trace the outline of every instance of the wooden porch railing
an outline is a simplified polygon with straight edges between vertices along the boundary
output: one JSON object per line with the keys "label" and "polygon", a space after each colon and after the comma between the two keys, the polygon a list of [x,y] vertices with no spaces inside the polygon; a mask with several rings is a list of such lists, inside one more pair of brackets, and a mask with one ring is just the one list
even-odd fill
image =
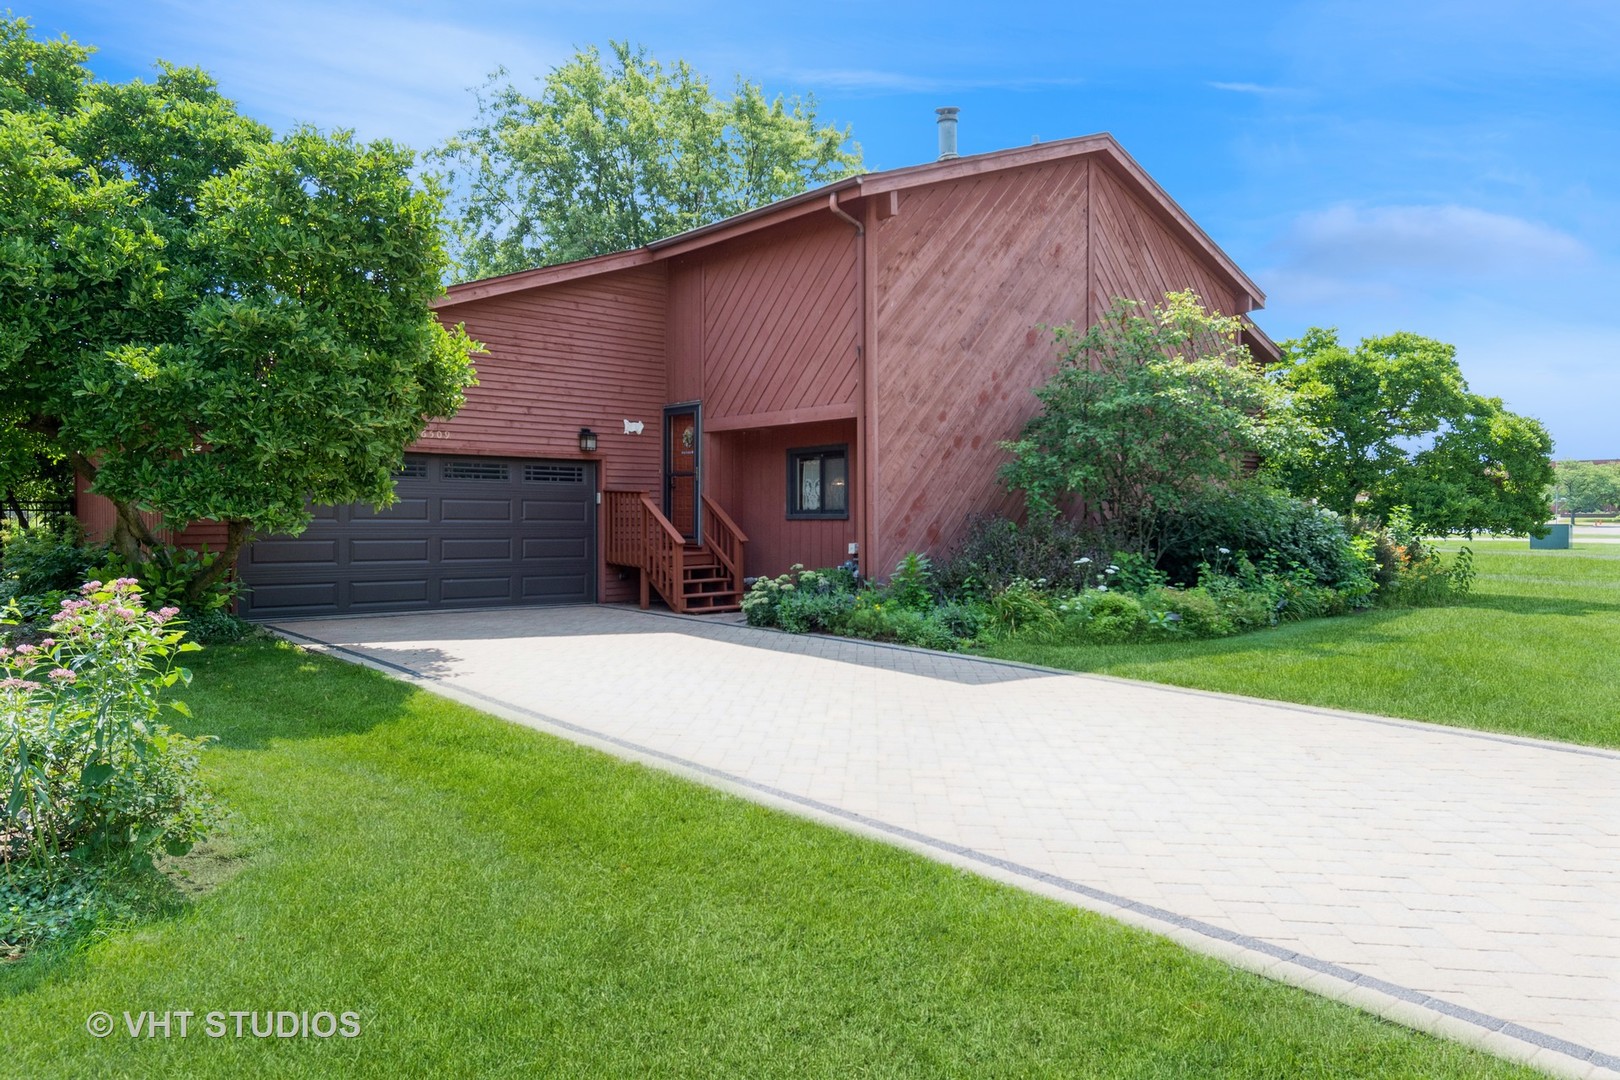
{"label": "wooden porch railing", "polygon": [[741,596],[747,537],[726,512],[706,495],[702,500],[704,544],[692,546],[662,513],[647,491],[608,488],[603,492],[607,523],[606,560],[611,564],[638,568],[640,572],[640,605],[648,608],[653,590],[676,612],[735,610]]}
{"label": "wooden porch railing", "polygon": [[749,539],[721,507],[706,494],[702,498],[704,544],[727,570],[733,588],[741,595],[745,563],[745,550]]}
{"label": "wooden porch railing", "polygon": [[650,606],[649,586],[657,591],[673,611],[684,611],[682,585],[684,577],[685,539],[665,517],[646,492],[608,488],[604,493],[608,516],[607,562],[619,565],[639,567],[640,571],[640,606],[645,609]]}

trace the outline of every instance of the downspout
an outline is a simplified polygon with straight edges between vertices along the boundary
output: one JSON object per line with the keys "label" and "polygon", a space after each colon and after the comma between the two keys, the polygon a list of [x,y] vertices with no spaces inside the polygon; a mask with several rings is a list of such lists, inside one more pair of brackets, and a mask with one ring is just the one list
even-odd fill
{"label": "downspout", "polygon": [[828,195],[828,208],[836,216],[854,227],[856,234],[856,287],[859,312],[860,340],[857,349],[861,402],[857,428],[857,451],[859,459],[861,524],[858,531],[859,541],[858,565],[864,576],[871,577],[875,555],[875,527],[873,519],[873,485],[876,474],[873,458],[873,407],[875,400],[871,384],[871,331],[867,289],[867,258],[868,232],[861,221],[842,209],[836,191]]}

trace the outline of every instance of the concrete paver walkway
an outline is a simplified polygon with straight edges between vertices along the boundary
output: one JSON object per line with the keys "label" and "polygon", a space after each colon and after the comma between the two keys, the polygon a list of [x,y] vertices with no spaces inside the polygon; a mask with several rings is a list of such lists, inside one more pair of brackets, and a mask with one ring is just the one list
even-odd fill
{"label": "concrete paver walkway", "polygon": [[507,716],[872,833],[1119,917],[1273,976],[1570,1076],[1620,1076],[1620,754],[814,636],[795,637],[724,623],[602,606],[282,622],[278,628],[303,643],[319,642]]}

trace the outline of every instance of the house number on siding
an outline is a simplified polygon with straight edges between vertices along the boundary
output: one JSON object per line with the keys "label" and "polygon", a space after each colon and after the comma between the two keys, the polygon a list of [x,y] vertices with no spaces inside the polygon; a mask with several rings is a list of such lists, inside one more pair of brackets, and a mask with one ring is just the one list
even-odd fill
{"label": "house number on siding", "polygon": [[422,437],[425,440],[446,440],[450,438],[449,432],[441,429],[430,429],[424,431]]}

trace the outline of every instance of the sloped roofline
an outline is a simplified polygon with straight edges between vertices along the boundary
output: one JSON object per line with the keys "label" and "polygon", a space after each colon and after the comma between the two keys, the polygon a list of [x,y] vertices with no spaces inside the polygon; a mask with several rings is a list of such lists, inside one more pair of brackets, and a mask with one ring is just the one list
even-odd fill
{"label": "sloped roofline", "polygon": [[434,306],[440,309],[511,293],[654,263],[789,221],[861,197],[896,192],[917,186],[1093,154],[1097,155],[1134,188],[1166,223],[1186,237],[1211,265],[1228,277],[1255,309],[1264,306],[1265,294],[1108,132],[904,167],[848,178],[634,249],[452,285]]}

